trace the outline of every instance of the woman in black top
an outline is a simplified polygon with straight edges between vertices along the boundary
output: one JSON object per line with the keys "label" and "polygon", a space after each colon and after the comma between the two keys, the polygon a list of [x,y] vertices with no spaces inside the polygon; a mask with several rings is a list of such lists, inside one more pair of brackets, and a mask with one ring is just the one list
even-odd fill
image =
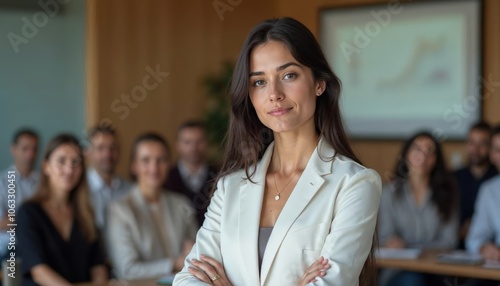
{"label": "woman in black top", "polygon": [[87,185],[85,180],[82,150],[76,138],[70,135],[63,134],[56,137],[49,143],[43,159],[41,179],[37,191],[31,199],[21,206],[17,216],[17,234],[18,238],[17,251],[22,260],[21,273],[23,280],[22,286],[41,285],[53,286],[92,281],[96,283],[103,283],[107,281],[108,277],[102,252],[99,247],[97,233],[89,200]]}

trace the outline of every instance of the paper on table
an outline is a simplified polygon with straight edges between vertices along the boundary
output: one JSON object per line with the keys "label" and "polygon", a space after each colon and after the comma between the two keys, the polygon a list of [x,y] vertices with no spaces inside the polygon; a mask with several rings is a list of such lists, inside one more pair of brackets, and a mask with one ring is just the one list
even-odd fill
{"label": "paper on table", "polygon": [[484,268],[496,269],[500,269],[500,261],[496,260],[486,260],[486,261],[483,265]]}
{"label": "paper on table", "polygon": [[376,258],[385,259],[416,259],[420,256],[421,252],[421,249],[398,249],[384,248],[380,248],[375,252]]}
{"label": "paper on table", "polygon": [[437,261],[441,263],[459,264],[472,265],[476,265],[481,264],[485,261],[484,260],[481,255],[477,254],[468,253],[468,252],[461,250],[456,250],[451,252],[439,254],[437,257]]}

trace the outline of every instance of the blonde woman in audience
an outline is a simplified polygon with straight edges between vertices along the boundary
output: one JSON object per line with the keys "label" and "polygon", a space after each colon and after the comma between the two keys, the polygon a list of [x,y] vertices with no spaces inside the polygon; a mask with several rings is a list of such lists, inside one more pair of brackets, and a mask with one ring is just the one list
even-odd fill
{"label": "blonde woman in audience", "polygon": [[17,215],[17,231],[18,243],[15,248],[22,260],[21,273],[23,286],[39,285],[46,286],[68,286],[74,283],[84,282],[105,283],[108,279],[107,270],[104,264],[103,254],[99,246],[96,227],[90,203],[89,194],[85,178],[82,151],[76,138],[70,135],[59,135],[49,142],[42,163],[41,181],[33,197],[22,205]]}
{"label": "blonde woman in audience", "polygon": [[109,208],[107,231],[107,240],[108,250],[116,276],[127,279],[133,279],[157,277],[178,271],[182,268],[185,258],[193,243],[197,229],[193,210],[190,203],[183,195],[162,190],[162,186],[167,178],[170,162],[170,152],[166,141],[160,136],[152,133],[148,133],[138,137],[134,143],[131,159],[131,172],[137,184],[133,186],[131,192],[121,199],[112,203]]}
{"label": "blonde woman in audience", "polygon": [[[388,248],[450,249],[455,248],[458,240],[458,193],[454,182],[445,165],[440,144],[430,133],[422,132],[411,137],[404,145],[396,167],[394,180],[384,187],[380,206],[378,230],[380,246]],[[416,286],[433,285],[441,282],[433,282],[436,277],[410,272],[397,272],[390,270],[382,271],[381,280],[381,285],[400,286]]]}

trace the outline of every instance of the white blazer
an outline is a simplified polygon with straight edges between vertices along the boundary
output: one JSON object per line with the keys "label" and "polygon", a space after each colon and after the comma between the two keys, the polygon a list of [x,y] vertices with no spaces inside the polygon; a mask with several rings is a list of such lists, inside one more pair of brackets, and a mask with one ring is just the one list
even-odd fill
{"label": "white blazer", "polygon": [[198,228],[194,219],[194,212],[188,199],[179,194],[168,191],[162,191],[158,205],[166,238],[162,236],[160,231],[155,225],[150,207],[136,184],[129,194],[118,200],[111,203],[108,210],[108,221],[106,230],[107,247],[115,275],[119,278],[132,279],[138,279],[154,277],[170,274],[173,269],[174,259],[181,254],[185,240],[194,240]]}
{"label": "white blazer", "polygon": [[245,172],[241,171],[228,175],[220,180],[207,212],[205,221],[198,233],[195,246],[187,258],[183,270],[175,276],[174,285],[206,285],[188,272],[191,259],[198,259],[204,254],[222,262],[227,277],[234,286],[251,285],[297,285],[305,270],[321,256],[329,259],[331,268],[326,271],[326,275],[310,285],[327,285],[350,286],[358,285],[359,275],[371,249],[382,188],[380,177],[375,171],[365,168],[347,157],[336,155],[332,161],[335,151],[324,140],[320,141],[278,218],[266,247],[259,276],[258,261],[258,238],[260,218],[266,174],[272,156],[274,144],[270,144],[257,166],[252,182],[245,178]]}

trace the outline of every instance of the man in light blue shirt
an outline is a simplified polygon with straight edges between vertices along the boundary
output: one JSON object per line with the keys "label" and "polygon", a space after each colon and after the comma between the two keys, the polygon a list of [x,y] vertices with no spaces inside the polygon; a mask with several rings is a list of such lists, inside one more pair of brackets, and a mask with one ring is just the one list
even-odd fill
{"label": "man in light blue shirt", "polygon": [[[36,189],[39,178],[39,173],[34,169],[38,148],[38,136],[33,130],[27,129],[22,129],[17,131],[13,138],[11,148],[11,153],[15,162],[8,169],[0,173],[0,257],[4,257],[7,252],[10,237],[7,232],[9,223],[15,223],[15,216],[11,217],[14,221],[9,221],[8,214],[10,206],[15,208],[9,212],[15,215],[15,212],[25,200],[32,196]],[[13,198],[8,195],[14,195],[15,206],[8,201]]]}
{"label": "man in light blue shirt", "polygon": [[96,224],[100,230],[104,232],[106,221],[107,206],[113,201],[120,198],[130,190],[131,184],[127,181],[116,175],[116,168],[119,158],[119,149],[116,131],[113,128],[105,126],[99,126],[92,129],[89,133],[90,145],[87,150],[86,154],[92,166],[87,173],[87,179],[89,187]]}
{"label": "man in light blue shirt", "polygon": [[[485,259],[500,260],[500,175],[497,176],[487,181],[481,186],[476,204],[470,229],[466,241],[466,246],[468,251],[474,253],[480,253]],[[500,126],[493,131],[491,139],[490,159],[497,169],[500,169]]]}

